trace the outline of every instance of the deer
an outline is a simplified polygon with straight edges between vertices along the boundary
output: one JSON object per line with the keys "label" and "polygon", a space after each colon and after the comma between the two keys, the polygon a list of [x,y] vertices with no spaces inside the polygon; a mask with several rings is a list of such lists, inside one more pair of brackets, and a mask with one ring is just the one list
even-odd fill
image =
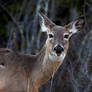
{"label": "deer", "polygon": [[44,45],[40,51],[40,52],[34,55],[24,54],[11,50],[7,48],[1,48],[0,51],[0,92],[38,92],[39,88],[44,84],[52,77],[53,73],[55,73],[63,62],[67,54],[67,53],[69,46],[69,40],[73,34],[80,32],[84,27],[85,21],[83,16],[68,24],[64,26],[61,26],[57,25],[50,20],[47,16],[42,13],[39,13],[39,20],[41,27],[42,32],[46,32],[47,33],[47,37],[46,41]]}

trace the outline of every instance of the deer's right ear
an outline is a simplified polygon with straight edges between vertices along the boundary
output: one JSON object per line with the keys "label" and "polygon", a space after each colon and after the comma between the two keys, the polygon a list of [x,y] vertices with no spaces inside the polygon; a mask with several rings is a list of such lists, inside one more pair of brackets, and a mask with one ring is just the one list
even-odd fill
{"label": "deer's right ear", "polygon": [[67,25],[65,27],[68,29],[69,33],[73,34],[81,31],[85,26],[85,21],[84,16],[79,17],[78,19]]}
{"label": "deer's right ear", "polygon": [[56,25],[48,18],[43,14],[41,13],[39,13],[39,17],[41,29],[42,32],[48,32],[48,30],[49,30]]}

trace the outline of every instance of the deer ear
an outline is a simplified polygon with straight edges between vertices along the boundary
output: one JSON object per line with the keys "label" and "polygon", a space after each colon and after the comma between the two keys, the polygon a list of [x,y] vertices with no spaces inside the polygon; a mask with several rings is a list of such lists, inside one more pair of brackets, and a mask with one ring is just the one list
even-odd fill
{"label": "deer ear", "polygon": [[39,16],[39,17],[41,28],[42,32],[46,32],[50,29],[56,25],[48,18],[42,13],[40,11]]}
{"label": "deer ear", "polygon": [[77,20],[76,20],[65,27],[69,29],[69,33],[73,34],[78,32],[82,30],[83,29],[85,25],[85,21],[84,16],[79,17]]}

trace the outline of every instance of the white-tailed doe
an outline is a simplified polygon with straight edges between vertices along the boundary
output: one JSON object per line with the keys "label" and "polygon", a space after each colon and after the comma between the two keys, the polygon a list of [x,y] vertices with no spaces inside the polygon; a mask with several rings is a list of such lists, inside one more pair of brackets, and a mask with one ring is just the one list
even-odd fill
{"label": "white-tailed doe", "polygon": [[84,27],[84,17],[81,17],[79,18],[73,22],[69,24],[62,27],[63,26],[58,26],[52,22],[49,18],[48,18],[43,14],[41,13],[39,14],[40,24],[43,32],[47,32],[47,39],[45,44],[39,53],[35,55],[29,55],[21,54],[17,52],[12,51],[4,48],[0,49],[0,92],[38,92],[38,89],[49,80],[54,72],[56,72],[56,71],[63,62],[65,57],[67,53],[67,51],[69,47],[69,38],[75,33],[81,31]]}

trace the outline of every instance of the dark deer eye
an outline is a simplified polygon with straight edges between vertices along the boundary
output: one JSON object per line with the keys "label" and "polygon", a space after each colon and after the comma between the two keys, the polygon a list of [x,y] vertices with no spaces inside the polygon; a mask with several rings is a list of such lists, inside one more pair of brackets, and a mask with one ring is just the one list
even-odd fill
{"label": "dark deer eye", "polygon": [[69,38],[69,34],[64,34],[64,38],[67,39]]}
{"label": "dark deer eye", "polygon": [[53,38],[54,37],[53,34],[48,34],[49,38]]}

